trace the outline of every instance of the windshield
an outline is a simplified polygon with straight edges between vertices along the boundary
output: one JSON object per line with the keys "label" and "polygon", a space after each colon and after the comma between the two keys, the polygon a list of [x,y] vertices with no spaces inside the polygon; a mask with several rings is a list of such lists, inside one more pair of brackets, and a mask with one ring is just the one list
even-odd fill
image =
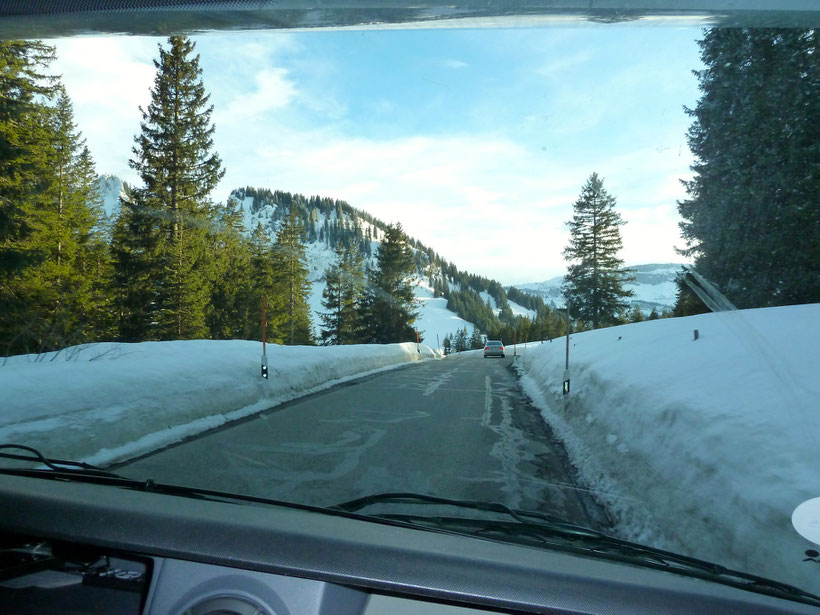
{"label": "windshield", "polygon": [[[638,22],[482,28],[458,27],[223,33],[168,37],[107,36],[0,42],[0,263],[0,443],[32,446],[48,457],[84,461],[128,477],[328,508],[387,492],[502,504],[820,593],[820,537],[812,527],[820,516],[817,464],[820,344],[820,182],[817,30],[809,28],[712,28],[684,23],[648,25]],[[425,505],[399,499],[389,510],[425,515]],[[478,520],[480,508],[461,507],[446,514]],[[356,512],[375,515],[385,507],[366,505]]]}

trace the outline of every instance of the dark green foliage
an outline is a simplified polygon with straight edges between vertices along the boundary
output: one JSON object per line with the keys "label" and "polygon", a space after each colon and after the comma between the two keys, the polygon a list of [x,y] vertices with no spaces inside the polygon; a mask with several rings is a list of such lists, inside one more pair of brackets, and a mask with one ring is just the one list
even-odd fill
{"label": "dark green foliage", "polygon": [[74,123],[71,102],[58,80],[44,74],[53,56],[53,49],[38,42],[0,42],[0,233],[0,338],[3,342],[3,352],[40,352],[87,341],[107,331],[99,322],[106,309],[101,289],[107,260],[99,232],[99,210],[93,161]]}
{"label": "dark green foliage", "polygon": [[367,335],[370,341],[377,343],[385,343],[415,341],[416,337],[413,326],[416,317],[413,285],[410,278],[416,270],[412,251],[400,224],[388,226],[383,240],[379,247],[377,258],[377,267],[368,277],[366,304],[367,324]]}
{"label": "dark green foliage", "polygon": [[607,193],[597,173],[593,173],[583,187],[579,199],[575,201],[573,219],[567,223],[571,234],[570,244],[564,249],[564,257],[570,263],[562,289],[566,300],[570,303],[573,315],[590,323],[595,328],[617,323],[619,314],[628,308],[627,298],[633,293],[623,289],[623,284],[628,281],[628,273],[622,270],[623,261],[616,256],[622,245],[619,228],[624,222],[614,209],[615,199]]}
{"label": "dark green foliage", "polygon": [[[820,55],[817,29],[709,29],[700,44],[705,69],[697,73],[701,95],[695,110],[687,110],[694,119],[688,135],[689,145],[696,158],[693,180],[685,183],[689,198],[677,204],[683,220],[681,228],[688,247],[682,253],[694,258],[696,269],[739,308],[790,304],[820,301],[820,104]],[[688,313],[689,308],[681,305],[677,313]]]}
{"label": "dark green foliage", "polygon": [[329,311],[320,315],[323,329],[321,335],[324,344],[331,345],[360,343],[365,337],[365,324],[363,320],[364,298],[364,271],[361,253],[357,250],[339,245],[336,251],[338,261],[325,272],[326,286],[323,292],[322,306]]}
{"label": "dark green foliage", "polygon": [[248,294],[246,307],[249,317],[243,335],[247,339],[262,340],[262,306],[264,302],[266,315],[265,324],[265,337],[268,342],[283,343],[284,297],[279,293],[278,276],[272,243],[266,230],[260,222],[252,233],[249,246],[250,252],[250,274],[254,284]]}
{"label": "dark green foliage", "polygon": [[9,277],[29,264],[45,258],[37,250],[20,243],[33,231],[26,210],[45,188],[45,158],[48,150],[47,109],[40,101],[50,99],[54,93],[54,79],[47,72],[54,55],[54,49],[39,42],[17,41],[0,41],[0,283],[4,283]]}
{"label": "dark green foliage", "polygon": [[[677,317],[693,315],[703,313],[708,313],[710,310],[691,288],[690,283],[693,283],[692,277],[691,273],[685,271],[677,276],[675,280],[677,289],[676,294],[676,302],[672,314]],[[653,310],[657,319],[657,312]]]}
{"label": "dark green foliage", "polygon": [[[234,199],[229,199],[225,207],[217,209],[216,227],[210,237],[211,241],[210,251],[213,262],[213,279],[211,284],[209,307],[206,317],[210,337],[217,339],[237,339],[250,337],[251,333],[249,329],[261,307],[261,298],[253,292],[255,281],[251,262],[252,256],[251,243],[245,239],[241,208]],[[261,328],[257,328],[256,333],[261,332]]]}
{"label": "dark green foliage", "polygon": [[[209,235],[215,216],[208,196],[224,173],[218,155],[213,152],[213,127],[210,122],[211,107],[203,85],[197,56],[191,56],[195,45],[185,37],[175,36],[169,39],[169,49],[159,48],[159,60],[155,61],[157,72],[148,109],[142,111],[141,133],[135,137],[134,157],[128,162],[140,175],[143,186],[133,190],[133,206],[123,208],[120,217],[134,216],[133,221],[127,218],[118,223],[120,227],[144,233],[126,240],[133,246],[114,246],[114,253],[142,260],[137,266],[144,269],[143,283],[136,288],[122,288],[121,308],[135,310],[134,314],[123,313],[120,321],[142,322],[142,327],[122,332],[122,339],[180,339],[204,337],[208,332],[206,318],[213,264],[209,252]],[[115,268],[133,266],[115,257]],[[118,279],[125,280],[124,271],[119,271]]]}
{"label": "dark green foliage", "polygon": [[304,228],[297,214],[295,207],[291,207],[288,217],[278,235],[273,251],[274,277],[274,287],[276,296],[281,299],[281,313],[272,312],[272,314],[281,318],[282,326],[280,336],[287,345],[315,345],[312,329],[308,299],[310,288],[303,235]]}

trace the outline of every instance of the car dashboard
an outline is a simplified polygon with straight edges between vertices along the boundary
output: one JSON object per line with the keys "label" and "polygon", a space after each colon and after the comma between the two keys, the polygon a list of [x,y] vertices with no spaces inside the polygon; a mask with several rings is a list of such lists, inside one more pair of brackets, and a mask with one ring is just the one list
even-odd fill
{"label": "car dashboard", "polygon": [[812,613],[815,607],[676,574],[559,551],[522,546],[277,505],[241,504],[169,495],[103,485],[0,475],[2,562],[0,573],[0,613],[108,613],[166,615],[233,613],[242,615],[432,613],[459,615],[475,612],[583,613]]}

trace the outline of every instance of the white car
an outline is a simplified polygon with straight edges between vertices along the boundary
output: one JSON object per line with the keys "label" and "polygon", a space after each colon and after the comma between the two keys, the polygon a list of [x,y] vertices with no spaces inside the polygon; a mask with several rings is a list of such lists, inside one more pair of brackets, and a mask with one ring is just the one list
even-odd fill
{"label": "white car", "polygon": [[492,356],[499,356],[503,358],[505,357],[504,347],[503,342],[496,340],[489,340],[485,343],[484,352],[484,357],[486,358]]}

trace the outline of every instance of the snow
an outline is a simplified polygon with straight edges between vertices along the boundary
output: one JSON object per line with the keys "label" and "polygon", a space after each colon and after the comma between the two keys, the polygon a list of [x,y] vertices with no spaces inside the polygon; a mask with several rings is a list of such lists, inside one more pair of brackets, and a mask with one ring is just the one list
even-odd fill
{"label": "snow", "polygon": [[51,457],[83,460],[100,466],[141,455],[204,431],[307,394],[371,372],[439,355],[424,345],[418,353],[415,343],[318,347],[267,346],[269,380],[260,378],[261,342],[196,340],[129,344],[107,343],[88,344],[41,355],[17,355],[0,361],[0,389],[3,393],[3,411],[0,415],[0,442],[27,444]]}
{"label": "snow", "polygon": [[120,198],[125,196],[123,188],[123,182],[119,177],[108,174],[103,174],[98,177],[97,184],[103,212],[106,218],[112,220],[117,216],[120,210]]}
{"label": "snow", "polygon": [[802,563],[805,550],[813,547],[793,530],[789,518],[800,503],[820,495],[820,475],[816,470],[820,428],[817,421],[820,386],[817,377],[817,346],[820,339],[820,304],[726,312],[644,322],[572,335],[570,348],[571,392],[566,401],[562,394],[565,347],[563,340],[529,346],[518,361],[523,387],[565,444],[580,475],[615,517],[618,531],[626,538],[707,559],[816,591],[817,570]]}
{"label": "snow", "polygon": [[430,346],[440,348],[445,336],[454,334],[459,330],[466,327],[469,336],[472,332],[476,325],[461,318],[446,308],[447,300],[442,297],[434,298],[433,290],[425,280],[417,279],[414,291],[417,302],[417,309],[418,315],[415,325],[420,333],[423,341]]}
{"label": "snow", "polygon": [[494,311],[497,316],[500,310],[494,298],[490,293],[486,291],[482,291],[479,293],[483,302],[486,303],[489,301],[491,307]]}
{"label": "snow", "polygon": [[529,318],[531,320],[535,320],[537,315],[536,311],[528,309],[508,299],[508,303],[514,316],[520,316]]}
{"label": "snow", "polygon": [[[508,299],[507,301],[514,316],[520,316],[530,318],[531,320],[535,320],[537,313],[533,310],[528,309]],[[496,316],[499,316],[501,310],[500,310],[494,297],[488,291],[483,291],[478,293],[485,304],[489,299],[490,305]]]}
{"label": "snow", "polygon": [[[666,309],[672,309],[675,303],[677,288],[674,280],[681,268],[681,264],[668,263],[670,264],[657,264],[635,265],[628,267],[632,272],[636,281],[624,284],[624,289],[633,291],[634,295],[630,300],[630,304],[637,305],[648,315],[654,307],[660,312]],[[541,297],[548,303],[556,307],[564,307],[564,301],[561,286],[564,280],[562,276],[547,280],[543,282],[520,284],[514,286],[520,290],[526,291]]]}

